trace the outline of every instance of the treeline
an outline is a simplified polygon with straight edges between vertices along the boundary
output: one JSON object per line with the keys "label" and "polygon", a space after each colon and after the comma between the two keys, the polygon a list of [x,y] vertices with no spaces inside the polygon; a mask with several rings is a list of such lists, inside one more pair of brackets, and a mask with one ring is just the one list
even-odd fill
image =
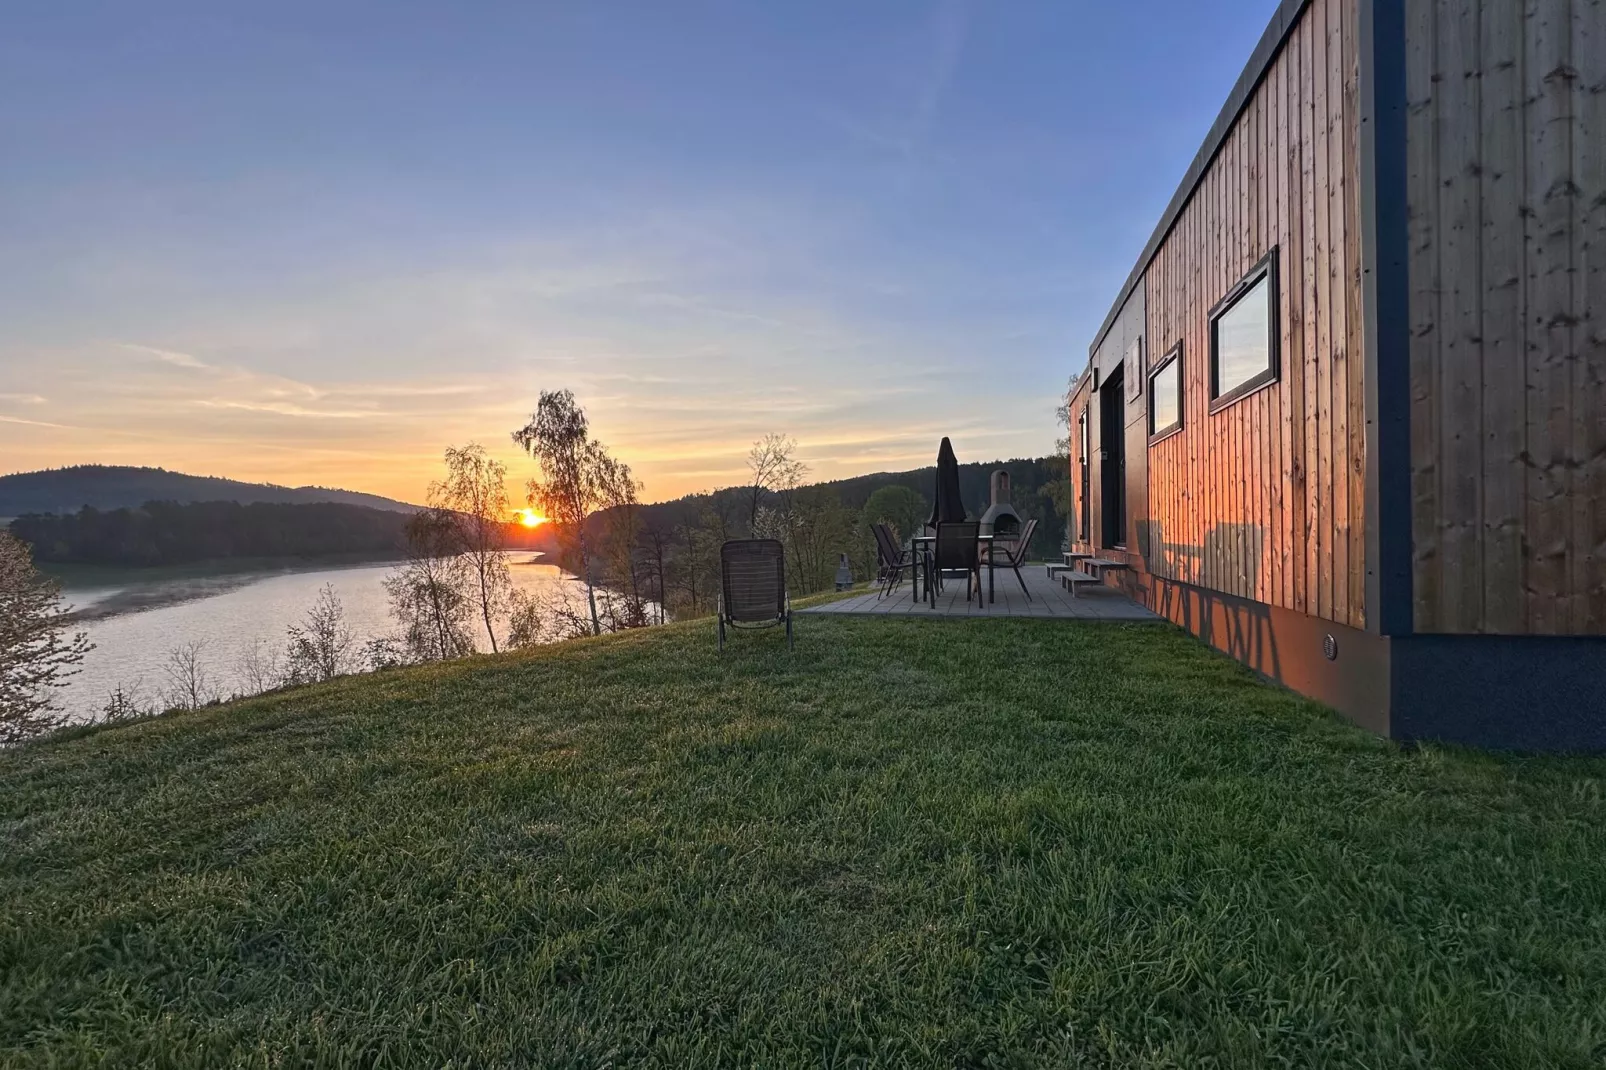
{"label": "treeline", "polygon": [[31,546],[34,558],[39,562],[98,564],[138,567],[185,564],[225,558],[320,558],[399,555],[405,547],[408,513],[331,503],[301,504],[202,502],[183,504],[153,501],[138,507],[103,511],[88,507],[67,515],[26,515],[11,521],[10,532]]}
{"label": "treeline", "polygon": [[[592,564],[598,582],[627,596],[654,601],[678,619],[713,613],[719,586],[719,548],[726,539],[756,536],[777,538],[786,546],[788,583],[795,597],[832,588],[842,553],[846,554],[855,581],[874,577],[876,560],[871,524],[887,521],[903,539],[925,524],[935,483],[935,467],[897,473],[879,473],[828,482],[802,485],[803,466],[791,458],[795,443],[773,436],[756,444],[748,465],[753,475],[752,485],[726,488],[651,505],[630,504],[597,511],[587,523],[597,554]],[[1030,554],[1037,559],[1057,560],[1066,524],[1068,470],[1063,457],[963,464],[960,471],[962,499],[971,518],[979,518],[990,505],[990,474],[1002,467],[1011,474],[1013,505],[1023,518],[1039,519]],[[560,552],[559,562],[574,569],[573,559]]]}

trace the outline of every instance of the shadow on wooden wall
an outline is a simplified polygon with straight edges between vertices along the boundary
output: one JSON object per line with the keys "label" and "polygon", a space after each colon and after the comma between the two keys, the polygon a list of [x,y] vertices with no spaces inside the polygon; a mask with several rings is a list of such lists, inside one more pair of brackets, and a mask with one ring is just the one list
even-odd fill
{"label": "shadow on wooden wall", "polygon": [[[1272,607],[1252,598],[1265,544],[1265,533],[1258,524],[1220,524],[1210,527],[1202,544],[1166,542],[1161,523],[1149,519],[1138,523],[1138,549],[1144,565],[1124,578],[1130,593],[1160,614],[1224,652],[1276,680],[1283,681],[1282,666],[1271,617]],[[1216,591],[1202,584],[1206,563],[1213,563],[1212,571],[1229,573],[1241,591]]]}

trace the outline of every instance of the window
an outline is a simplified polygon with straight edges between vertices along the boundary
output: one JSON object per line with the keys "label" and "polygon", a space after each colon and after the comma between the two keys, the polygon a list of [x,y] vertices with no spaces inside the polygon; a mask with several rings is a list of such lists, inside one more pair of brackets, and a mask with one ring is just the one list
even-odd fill
{"label": "window", "polygon": [[1275,248],[1244,277],[1212,311],[1210,319],[1210,372],[1212,409],[1218,408],[1278,378],[1278,335],[1276,313],[1278,273]]}
{"label": "window", "polygon": [[1086,543],[1090,536],[1090,461],[1089,450],[1090,446],[1087,411],[1085,407],[1080,413],[1079,422],[1080,455],[1079,508],[1079,540]]}
{"label": "window", "polygon": [[1181,428],[1183,412],[1181,368],[1182,345],[1180,341],[1157,365],[1149,378],[1149,435],[1152,442]]}

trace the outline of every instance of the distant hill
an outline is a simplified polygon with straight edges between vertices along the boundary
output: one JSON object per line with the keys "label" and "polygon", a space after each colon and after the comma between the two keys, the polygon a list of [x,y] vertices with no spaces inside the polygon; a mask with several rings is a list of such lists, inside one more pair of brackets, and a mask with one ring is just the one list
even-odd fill
{"label": "distant hill", "polygon": [[302,504],[333,503],[400,512],[414,512],[415,506],[373,494],[328,488],[307,486],[293,488],[172,472],[159,468],[120,466],[87,465],[0,476],[0,518],[45,513],[72,513],[87,505],[100,511],[138,507],[149,501],[192,502],[229,501],[240,503]]}

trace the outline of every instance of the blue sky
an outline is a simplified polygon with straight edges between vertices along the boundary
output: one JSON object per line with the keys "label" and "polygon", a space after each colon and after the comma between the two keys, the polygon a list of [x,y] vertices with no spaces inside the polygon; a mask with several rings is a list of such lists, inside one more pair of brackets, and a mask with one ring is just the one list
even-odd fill
{"label": "blue sky", "polygon": [[573,388],[602,436],[660,498],[740,481],[746,446],[769,430],[791,434],[820,478],[929,463],[947,433],[964,461],[1048,452],[1056,400],[1273,10],[1276,1],[739,3],[177,4],[10,3],[0,44],[0,472],[82,462],[151,464],[240,478],[341,485],[419,499],[445,445],[481,440],[526,475],[507,440],[543,388]]}

